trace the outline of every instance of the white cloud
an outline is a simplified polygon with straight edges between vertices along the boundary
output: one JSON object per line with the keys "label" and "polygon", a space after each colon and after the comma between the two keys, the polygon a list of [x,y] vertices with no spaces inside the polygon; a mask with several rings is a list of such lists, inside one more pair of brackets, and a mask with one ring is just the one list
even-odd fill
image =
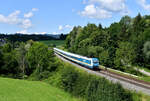
{"label": "white cloud", "polygon": [[0,22],[2,23],[13,24],[17,24],[21,23],[22,19],[21,19],[17,16],[21,13],[20,12],[18,9],[17,11],[13,12],[7,16],[5,16],[1,14],[0,15]]}
{"label": "white cloud", "polygon": [[[17,10],[11,13],[7,16],[6,16],[2,14],[0,14],[0,23],[4,23],[8,24],[17,25],[20,27],[24,28],[24,30],[18,32],[27,33],[27,29],[32,27],[32,23],[30,19],[28,18],[30,18],[34,15],[33,12],[34,11],[38,11],[38,9],[36,8],[31,8],[33,9],[29,12],[24,14],[24,17],[20,17],[19,14],[20,16],[21,11]],[[42,34],[45,32],[40,33]]]}
{"label": "white cloud", "polygon": [[60,31],[63,30],[63,26],[61,25],[60,24],[58,28]]}
{"label": "white cloud", "polygon": [[33,16],[33,13],[31,12],[27,12],[29,13],[25,13],[24,16],[25,18],[29,18]]}
{"label": "white cloud", "polygon": [[29,12],[24,14],[24,18],[29,18],[33,16],[34,15],[33,12],[38,11],[38,8],[31,8],[33,9]]}
{"label": "white cloud", "polygon": [[22,30],[20,31],[15,32],[17,33],[26,34],[31,34],[26,31],[28,30]]}
{"label": "white cloud", "polygon": [[125,0],[89,0],[89,3],[93,3],[91,4],[96,3],[103,8],[109,10],[110,11],[117,12],[122,10],[125,9],[126,5],[125,7]]}
{"label": "white cloud", "polygon": [[147,3],[146,0],[137,0],[138,3],[146,10],[150,10],[150,4]]}
{"label": "white cloud", "polygon": [[24,19],[22,22],[21,26],[25,29],[27,29],[31,27],[32,27],[32,23],[30,19]]}
{"label": "white cloud", "polygon": [[72,29],[73,27],[72,26],[67,24],[66,26],[65,24],[65,28],[67,28]]}
{"label": "white cloud", "polygon": [[30,28],[32,25],[31,21],[28,19],[24,19],[19,17],[20,11],[17,11],[13,12],[7,16],[5,16],[1,14],[0,15],[0,22],[3,23],[12,24],[22,26],[20,27],[27,29],[25,28]]}
{"label": "white cloud", "polygon": [[38,34],[43,35],[47,33],[48,32],[28,32],[25,28],[25,30],[18,31],[15,33],[26,34],[33,34],[40,35]]}
{"label": "white cloud", "polygon": [[[112,17],[113,12],[114,13],[118,13],[122,15],[129,14],[129,9],[128,11],[127,7],[125,3],[125,0],[86,0],[86,4],[87,4],[82,12],[81,10],[79,14],[83,16],[86,16],[90,18],[103,19]],[[82,1],[85,2],[85,0]]]}
{"label": "white cloud", "polygon": [[87,5],[84,10],[85,11],[83,11],[79,13],[83,16],[88,16],[90,18],[94,18],[101,19],[108,18],[112,17],[111,12],[108,11],[104,9],[98,7],[92,4],[88,5]]}
{"label": "white cloud", "polygon": [[40,9],[36,8],[32,8],[32,11],[38,11]]}
{"label": "white cloud", "polygon": [[58,30],[60,31],[68,29],[71,30],[73,27],[72,26],[67,24],[68,25],[61,26],[63,25],[59,25]]}
{"label": "white cloud", "polygon": [[38,36],[38,34],[43,35],[47,33],[48,32],[33,32],[33,34],[37,34]]}

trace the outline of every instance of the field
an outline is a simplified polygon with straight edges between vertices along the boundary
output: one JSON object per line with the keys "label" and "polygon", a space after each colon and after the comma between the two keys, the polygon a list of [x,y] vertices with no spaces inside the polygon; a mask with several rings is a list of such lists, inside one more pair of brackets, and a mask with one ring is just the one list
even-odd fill
{"label": "field", "polygon": [[80,100],[72,97],[67,93],[66,93],[59,89],[53,87],[48,84],[38,81],[29,81],[13,79],[4,78],[0,78],[0,101],[78,101]]}
{"label": "field", "polygon": [[65,41],[63,40],[47,40],[43,41],[38,41],[41,42],[47,45],[52,45],[52,44],[57,46],[58,47],[64,45]]}

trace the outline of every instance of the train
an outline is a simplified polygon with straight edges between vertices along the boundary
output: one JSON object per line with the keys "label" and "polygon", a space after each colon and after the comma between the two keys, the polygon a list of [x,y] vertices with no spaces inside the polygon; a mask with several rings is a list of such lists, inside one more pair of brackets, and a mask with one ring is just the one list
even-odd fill
{"label": "train", "polygon": [[90,58],[76,54],[64,51],[60,49],[56,48],[54,48],[54,53],[55,53],[64,57],[65,58],[74,62],[85,67],[87,67],[91,69],[99,69],[99,62],[98,58]]}

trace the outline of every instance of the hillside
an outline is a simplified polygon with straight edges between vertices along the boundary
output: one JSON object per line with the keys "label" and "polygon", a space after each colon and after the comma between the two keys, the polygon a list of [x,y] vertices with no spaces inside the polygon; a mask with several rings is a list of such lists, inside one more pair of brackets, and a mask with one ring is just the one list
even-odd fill
{"label": "hillside", "polygon": [[30,81],[20,80],[4,78],[0,78],[0,101],[60,101],[61,98],[61,101],[80,101],[76,99],[71,97],[69,94],[65,93],[59,89],[53,87],[45,83],[38,81],[40,82],[36,81]]}

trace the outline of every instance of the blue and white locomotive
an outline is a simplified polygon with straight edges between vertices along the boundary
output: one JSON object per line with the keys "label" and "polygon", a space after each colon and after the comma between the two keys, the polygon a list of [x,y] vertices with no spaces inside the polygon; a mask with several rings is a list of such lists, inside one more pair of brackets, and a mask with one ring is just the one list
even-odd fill
{"label": "blue and white locomotive", "polygon": [[68,52],[66,52],[57,48],[54,48],[54,51],[55,53],[60,55],[74,62],[89,68],[94,69],[98,69],[99,65],[99,62],[97,58],[90,58],[82,56]]}

